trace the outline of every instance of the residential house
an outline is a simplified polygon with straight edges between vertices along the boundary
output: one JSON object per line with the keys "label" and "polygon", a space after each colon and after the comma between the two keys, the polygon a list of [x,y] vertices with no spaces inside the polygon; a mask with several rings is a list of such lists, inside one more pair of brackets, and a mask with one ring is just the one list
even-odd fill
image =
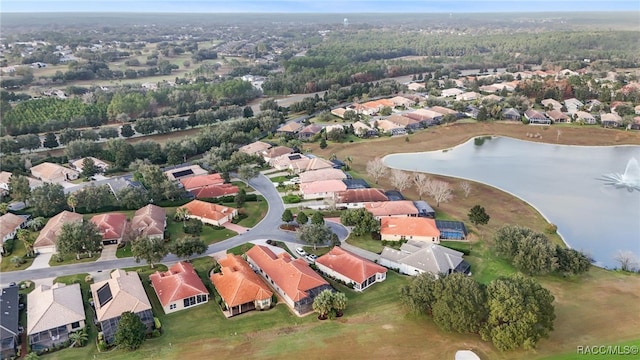
{"label": "residential house", "polygon": [[76,180],[79,176],[79,172],[75,170],[67,168],[58,164],[44,162],[44,163],[34,166],[30,169],[31,174],[35,177],[39,179],[44,182],[53,183],[60,183],[68,181]]}
{"label": "residential house", "polygon": [[497,87],[493,85],[485,85],[479,87],[479,91],[486,93],[495,93],[497,92],[501,90]]}
{"label": "residential house", "polygon": [[633,123],[629,124],[629,128],[635,130],[640,130],[640,116],[635,116],[637,117],[634,117],[632,122]]}
{"label": "residential house", "polygon": [[364,138],[375,136],[378,134],[378,131],[370,126],[360,121],[355,122],[351,125],[353,126],[355,135]]}
{"label": "residential house", "polygon": [[485,96],[483,99],[483,103],[495,102],[499,102],[503,101],[503,97],[493,94],[492,94]]}
{"label": "residential house", "polygon": [[440,220],[436,220],[436,225],[440,233],[440,238],[448,240],[465,240],[468,233],[466,228],[463,222],[457,221]]}
{"label": "residential house", "polygon": [[434,219],[423,217],[385,217],[381,219],[380,231],[381,239],[389,241],[412,240],[434,243],[440,243],[440,232],[437,227]]}
{"label": "residential house", "polygon": [[320,181],[309,182],[300,184],[300,190],[303,194],[303,198],[308,200],[313,199],[317,199],[321,198],[325,199],[334,197],[336,193],[346,190],[346,186],[343,181],[339,180],[318,180]]}
{"label": "residential house", "polygon": [[309,155],[302,161],[295,162],[291,164],[290,168],[294,173],[298,173],[317,170],[334,168],[334,164],[330,161],[317,157],[312,157],[312,155]]}
{"label": "residential house", "polygon": [[24,227],[26,223],[26,217],[21,216],[13,214],[8,212],[0,217],[0,254],[4,254],[4,248],[3,246],[5,241],[12,239],[16,236],[18,230]]}
{"label": "residential house", "polygon": [[418,210],[418,216],[421,217],[435,218],[435,210],[425,201],[419,200],[417,201],[413,201],[414,204]]}
{"label": "residential house", "polygon": [[546,116],[550,119],[555,123],[564,123],[571,122],[571,121],[570,117],[560,111],[556,109],[551,110],[546,112]]}
{"label": "residential house", "polygon": [[622,124],[622,117],[617,114],[613,113],[605,113],[600,115],[601,123],[602,127],[611,127],[616,128],[621,126]]}
{"label": "residential house", "polygon": [[216,226],[221,226],[227,222],[231,222],[234,217],[238,215],[238,210],[234,208],[202,201],[198,200],[194,200],[180,207],[188,210],[188,217],[194,219],[200,220],[204,223]]}
{"label": "residential house", "polygon": [[385,217],[404,217],[413,216],[417,217],[419,213],[412,201],[406,200],[396,201],[374,202],[366,203],[364,207],[370,212],[378,219]]}
{"label": "residential house", "polygon": [[57,238],[64,224],[74,223],[83,221],[83,215],[71,212],[65,210],[51,218],[40,232],[33,245],[34,250],[44,253],[55,253],[57,250]]}
{"label": "residential house", "polygon": [[389,99],[377,99],[379,100],[369,101],[363,104],[363,105],[375,110],[376,113],[383,109],[385,107],[389,107],[391,108],[395,107],[395,103]]}
{"label": "residential house", "polygon": [[301,184],[313,182],[323,180],[342,180],[347,178],[347,176],[342,170],[331,168],[327,168],[325,169],[315,170],[304,172],[299,175],[300,182]]}
{"label": "residential house", "polygon": [[369,116],[374,115],[377,111],[381,110],[376,107],[370,107],[364,104],[362,104],[354,103],[347,108],[347,110],[351,110],[358,114],[368,115]]}
{"label": "residential house", "polygon": [[120,269],[116,269],[110,275],[110,279],[100,281],[90,285],[91,295],[94,301],[95,314],[96,318],[99,323],[104,339],[107,344],[112,344],[115,339],[115,335],[122,313],[127,312],[131,312],[137,315],[145,326],[147,333],[150,333],[154,325],[154,318],[151,304],[146,294],[145,290],[137,272],[133,271],[127,271]]}
{"label": "residential house", "polygon": [[15,357],[17,353],[19,330],[19,290],[18,286],[14,285],[6,288],[2,288],[0,296],[0,310],[1,314],[0,319],[0,355],[2,359],[10,359]]}
{"label": "residential house", "polygon": [[[10,181],[12,174],[11,172],[2,171],[1,173],[0,171],[0,191],[3,190],[7,193],[9,191],[9,187]],[[30,189],[34,190],[33,189],[42,185],[42,181],[29,177],[27,177],[29,184]]]}
{"label": "residential house", "polygon": [[297,134],[300,139],[305,140],[309,139],[320,133],[322,131],[323,127],[317,124],[311,124],[299,130]]}
{"label": "residential house", "polygon": [[173,265],[165,272],[157,271],[149,276],[153,288],[163,308],[165,314],[168,314],[195,306],[207,303],[209,299],[209,292],[196,272],[191,264],[186,262],[181,261]]}
{"label": "residential house", "polygon": [[549,125],[551,124],[551,120],[545,117],[545,115],[533,109],[529,109],[524,114],[525,118],[529,121],[529,124],[540,124]]}
{"label": "residential house", "polygon": [[103,239],[102,241],[103,245],[120,244],[125,236],[129,224],[126,215],[122,213],[106,213],[93,216],[90,221],[96,225],[100,231]]}
{"label": "residential house", "polygon": [[364,188],[360,189],[350,189],[336,194],[336,207],[352,209],[357,208],[363,208],[367,203],[384,202],[389,200],[382,189],[371,188]]}
{"label": "residential house", "polygon": [[166,226],[166,210],[158,206],[150,204],[137,210],[131,220],[131,228],[133,233],[141,237],[147,237],[151,239],[163,239]]}
{"label": "residential house", "polygon": [[[306,167],[310,159],[306,156],[302,154],[296,153],[289,153],[271,159],[268,164],[278,170],[292,170],[295,168],[299,168]],[[302,163],[305,164],[301,166],[297,166],[298,163]]]}
{"label": "residential house", "polygon": [[394,114],[392,115],[387,117],[385,120],[389,121],[398,126],[404,127],[406,129],[416,130],[422,128],[422,125],[420,121],[407,117],[400,115]]}
{"label": "residential house", "polygon": [[344,115],[347,110],[348,109],[342,108],[331,109],[331,114],[332,114],[342,119],[344,119]]}
{"label": "residential house", "polygon": [[551,99],[545,99],[541,101],[541,103],[545,108],[546,109],[561,111],[563,105],[561,103],[554,99],[550,98]]}
{"label": "residential house", "polygon": [[31,349],[35,351],[61,344],[68,340],[70,333],[82,330],[85,326],[85,310],[80,285],[74,284],[67,285],[60,283],[56,283],[51,286],[45,285],[36,286],[34,290],[27,295],[27,333]]}
{"label": "residential house", "polygon": [[398,135],[402,135],[406,134],[406,130],[404,126],[401,126],[394,123],[388,120],[383,119],[375,121],[376,127],[381,130],[382,130],[382,132],[391,134],[393,136]]}
{"label": "residential house", "polygon": [[71,162],[71,164],[77,171],[82,172],[83,170],[83,164],[85,159],[89,159],[93,160],[94,164],[98,168],[100,172],[104,172],[108,169],[109,165],[108,163],[104,161],[94,157],[85,157]]}
{"label": "residential house", "polygon": [[443,118],[441,114],[430,110],[424,109],[418,109],[408,113],[404,113],[403,116],[407,117],[414,120],[418,121],[424,126],[433,126],[439,124]]}
{"label": "residential house", "polygon": [[209,173],[198,165],[186,165],[184,166],[177,166],[163,169],[166,177],[171,181],[178,181],[189,177],[208,174]]}
{"label": "residential house", "polygon": [[303,127],[303,125],[298,122],[294,121],[291,121],[286,123],[281,126],[276,130],[276,134],[281,135],[294,135],[298,133]]}
{"label": "residential house", "polygon": [[288,154],[292,154],[294,151],[292,148],[284,146],[277,146],[265,151],[262,152],[262,153],[264,160],[268,163],[270,163],[272,159]]}
{"label": "residential house", "polygon": [[353,284],[353,289],[357,291],[362,291],[374,284],[385,280],[387,269],[373,262],[348,251],[336,245],[327,253],[316,259],[315,264],[319,271],[333,278],[340,280],[347,284]]}
{"label": "residential house", "polygon": [[197,199],[205,199],[218,198],[218,197],[235,195],[239,193],[239,187],[231,184],[223,184],[219,185],[210,185],[192,190],[189,192]]}
{"label": "residential house", "polygon": [[640,115],[640,105],[638,105],[634,107],[634,112],[636,115]]}
{"label": "residential house", "polygon": [[241,256],[229,253],[223,258],[218,261],[221,271],[220,273],[213,273],[210,278],[218,293],[221,297],[224,303],[229,316],[233,316],[256,309],[261,310],[271,308],[273,293],[260,277],[256,274],[247,262]]}
{"label": "residential house", "polygon": [[574,115],[576,121],[579,122],[592,125],[597,123],[597,121],[595,117],[589,113],[587,112],[582,111],[578,111],[573,114],[573,117]]}
{"label": "residential house", "polygon": [[328,134],[332,131],[336,130],[345,132],[345,127],[341,124],[335,124],[333,125],[328,125],[324,127],[324,130],[326,134]]}
{"label": "residential house", "polygon": [[460,89],[456,88],[451,88],[449,89],[445,89],[441,91],[441,96],[444,97],[455,97],[459,95],[464,93],[464,91]]}
{"label": "residential house", "polygon": [[266,281],[297,314],[305,314],[312,311],[312,305],[316,296],[324,290],[332,290],[331,286],[318,274],[313,270],[305,260],[301,258],[293,259],[289,253],[284,252],[276,256],[268,247],[260,245],[254,245],[246,254],[248,263],[257,270],[258,275],[264,278]]}
{"label": "residential house", "polygon": [[470,266],[467,262],[463,260],[463,253],[435,244],[411,240],[406,243],[402,244],[399,251],[389,247],[384,247],[379,259],[379,264],[388,268],[397,269],[400,273],[412,276],[416,276],[425,272],[433,274],[437,276],[450,274],[455,272],[469,274]]}
{"label": "residential house", "polygon": [[186,191],[190,191],[208,186],[215,185],[221,185],[225,182],[220,173],[216,173],[214,174],[207,174],[194,176],[186,178],[180,179],[182,186]]}
{"label": "residential house", "polygon": [[521,115],[519,111],[514,108],[506,108],[508,109],[504,109],[502,113],[502,117],[506,120],[519,121],[521,121]]}
{"label": "residential house", "polygon": [[575,113],[585,105],[581,101],[574,98],[572,98],[564,100],[564,104],[566,108],[568,113],[573,114]]}
{"label": "residential house", "polygon": [[417,103],[415,101],[402,96],[396,96],[389,99],[393,104],[393,107],[402,107],[409,108]]}
{"label": "residential house", "polygon": [[472,105],[470,105],[466,107],[464,114],[469,117],[474,119],[478,119],[477,118],[480,112],[480,108],[477,107]]}
{"label": "residential house", "polygon": [[442,116],[451,115],[458,117],[460,116],[459,112],[456,111],[445,107],[439,106],[434,106],[429,109],[429,110],[433,111],[442,115]]}
{"label": "residential house", "polygon": [[239,149],[240,152],[246,153],[252,155],[260,155],[264,152],[272,148],[272,145],[268,143],[260,141],[256,141],[254,142],[249,144],[241,147]]}
{"label": "residential house", "polygon": [[465,92],[456,96],[456,101],[473,101],[478,99],[482,96],[481,95],[475,92]]}
{"label": "residential house", "polygon": [[424,91],[425,89],[425,83],[411,83],[406,87],[410,90],[415,91]]}

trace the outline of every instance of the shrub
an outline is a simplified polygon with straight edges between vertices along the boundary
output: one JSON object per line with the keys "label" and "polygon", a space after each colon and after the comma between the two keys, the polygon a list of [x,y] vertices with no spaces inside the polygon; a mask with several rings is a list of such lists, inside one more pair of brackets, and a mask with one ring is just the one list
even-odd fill
{"label": "shrub", "polygon": [[154,318],[154,322],[155,328],[159,330],[160,328],[161,330],[161,322],[159,318],[155,317]]}
{"label": "shrub", "polygon": [[11,254],[15,246],[15,240],[13,239],[9,239],[3,243],[4,253],[3,251],[3,256],[7,256]]}
{"label": "shrub", "polygon": [[84,280],[85,280],[86,283],[89,283],[93,281],[93,279],[91,275],[87,275]]}
{"label": "shrub", "polygon": [[97,346],[99,351],[102,352],[107,350],[108,349],[107,345],[104,340],[100,340]]}
{"label": "shrub", "polygon": [[301,198],[297,195],[289,194],[291,195],[285,195],[283,198],[283,202],[287,204],[290,204],[297,203],[301,202]]}
{"label": "shrub", "polygon": [[198,235],[202,232],[203,224],[200,220],[190,219],[184,226],[184,233],[194,235]]}
{"label": "shrub", "polygon": [[275,306],[277,304],[278,300],[278,299],[275,293],[274,293],[271,298],[271,306]]}

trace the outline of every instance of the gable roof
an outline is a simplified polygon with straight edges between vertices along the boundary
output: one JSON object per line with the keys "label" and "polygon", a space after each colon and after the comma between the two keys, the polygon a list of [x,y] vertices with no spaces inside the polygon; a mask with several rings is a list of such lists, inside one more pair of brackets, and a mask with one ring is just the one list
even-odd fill
{"label": "gable roof", "polygon": [[400,215],[418,215],[418,211],[412,201],[406,200],[399,201],[394,201],[372,202],[365,203],[365,208],[375,216],[378,217]]}
{"label": "gable roof", "polygon": [[228,215],[233,213],[236,209],[234,208],[211,203],[206,202],[199,200],[194,200],[178,208],[184,208],[189,211],[190,215],[213,220],[219,220],[228,217]]}
{"label": "gable roof", "polygon": [[304,171],[308,171],[324,169],[333,168],[334,164],[327,160],[318,157],[310,158],[307,157],[306,161],[293,162],[292,166],[294,170]]}
{"label": "gable roof", "polygon": [[385,119],[397,125],[405,127],[419,123],[419,121],[411,118],[400,115],[394,114],[390,116]]}
{"label": "gable roof", "polygon": [[82,215],[64,210],[60,213],[51,218],[40,232],[34,243],[34,248],[45,246],[49,246],[56,245],[57,241],[57,237],[64,224],[83,221],[83,217]]}
{"label": "gable roof", "polygon": [[[95,283],[90,285],[92,296],[95,302],[96,317],[98,321],[102,321],[113,318],[119,317],[124,312],[129,311],[136,313],[147,310],[151,310],[151,305],[138,274],[133,271],[128,272],[121,269],[116,269],[110,275],[110,279]],[[110,290],[111,299],[106,299],[102,304],[97,292],[104,286]]]}
{"label": "gable roof", "polygon": [[143,236],[163,235],[166,221],[166,210],[156,205],[150,204],[136,211],[131,221],[131,228]]}
{"label": "gable roof", "polygon": [[583,111],[578,111],[575,113],[578,119],[584,119],[591,120],[595,121],[595,117],[591,114],[587,112]]}
{"label": "gable roof", "polygon": [[305,183],[300,184],[300,189],[303,194],[311,194],[327,192],[334,192],[345,191],[347,188],[345,183],[340,180],[321,180],[317,181]]}
{"label": "gable roof", "polygon": [[458,112],[454,110],[445,107],[439,106],[434,106],[429,109],[442,115],[447,115],[449,114],[454,115],[458,114]]}
{"label": "gable roof", "polygon": [[388,198],[385,194],[383,190],[374,188],[367,188],[363,189],[349,189],[345,191],[341,192],[337,194],[337,203],[356,203],[373,202],[377,202],[388,201]]}
{"label": "gable roof", "polygon": [[613,113],[605,113],[600,115],[601,119],[602,122],[606,121],[610,121],[619,123],[622,122],[622,118],[617,114]]}
{"label": "gable roof", "polygon": [[34,166],[29,170],[34,176],[39,177],[43,180],[49,180],[60,176],[64,174],[72,174],[79,175],[78,171],[53,163],[45,162],[44,163]]}
{"label": "gable roof", "polygon": [[27,334],[33,334],[37,333],[69,324],[85,320],[85,313],[83,301],[79,284],[66,285],[61,283],[56,283],[51,286],[43,285],[37,286],[32,292],[28,294],[27,309]]}
{"label": "gable roof", "polygon": [[16,229],[20,227],[26,220],[24,217],[13,214],[8,212],[0,217],[0,245],[4,237],[11,233]]}
{"label": "gable roof", "polygon": [[517,109],[513,108],[506,108],[508,109],[504,109],[502,113],[504,115],[502,116],[508,115],[517,117],[521,117],[521,115],[519,111]]}
{"label": "gable roof", "polygon": [[180,179],[180,181],[186,191],[190,191],[196,189],[211,185],[216,185],[223,184],[224,180],[219,172],[214,174],[207,174],[194,176],[186,178]]}
{"label": "gable roof", "polygon": [[431,109],[417,109],[411,113],[415,114],[429,118],[434,119],[443,117],[443,114],[442,114]]}
{"label": "gable roof", "polygon": [[402,96],[396,96],[389,99],[395,106],[410,106],[415,104],[415,101],[412,100]]}
{"label": "gable roof", "polygon": [[342,170],[338,169],[330,168],[325,169],[313,170],[302,173],[299,176],[301,185],[302,184],[322,180],[342,180],[347,178],[347,176]]}
{"label": "gable roof", "polygon": [[546,119],[546,118],[543,113],[536,111],[538,110],[531,109],[529,109],[525,111],[525,117],[530,120],[531,119]]}
{"label": "gable roof", "polygon": [[93,216],[90,220],[93,223],[99,228],[104,240],[113,239],[119,239],[123,237],[126,228],[127,222],[127,216],[122,213],[107,213]]}
{"label": "gable roof", "polygon": [[311,124],[299,130],[299,133],[313,134],[316,134],[322,131],[323,127],[319,125],[315,124]]}
{"label": "gable roof", "polygon": [[17,335],[19,330],[19,326],[18,322],[19,318],[19,301],[18,286],[11,286],[6,288],[2,288],[0,295],[0,340],[13,337]]}
{"label": "gable roof", "polygon": [[381,119],[376,121],[377,125],[377,127],[385,131],[386,132],[391,132],[392,130],[399,129],[404,129],[405,127],[385,119]]}
{"label": "gable roof", "polygon": [[249,154],[257,154],[267,150],[271,148],[272,146],[271,144],[260,141],[256,141],[254,142],[246,145],[239,148],[239,151]]}
{"label": "gable roof", "polygon": [[546,115],[551,119],[555,121],[562,119],[566,120],[567,118],[568,120],[568,116],[556,109],[552,109],[554,110],[548,111],[547,110]]}
{"label": "gable roof", "polygon": [[76,169],[79,171],[83,171],[83,165],[84,159],[90,159],[94,161],[94,165],[99,168],[106,169],[110,166],[104,161],[94,157],[85,157],[72,162],[71,165]]}
{"label": "gable roof", "polygon": [[436,225],[435,219],[433,219],[422,217],[385,217],[381,219],[380,232],[381,235],[415,236],[440,237],[440,232]]}
{"label": "gable roof", "polygon": [[364,258],[345,250],[338,246],[335,246],[327,253],[316,259],[316,263],[320,264],[333,270],[341,274],[358,283],[363,283],[364,281],[378,273],[386,273],[387,269]]}
{"label": "gable roof", "polygon": [[271,158],[275,158],[283,155],[293,153],[293,149],[289,147],[283,146],[276,146],[264,152],[265,157]]}
{"label": "gable roof", "polygon": [[179,166],[171,167],[163,169],[163,172],[167,178],[171,181],[179,180],[183,178],[199,175],[204,175],[209,173],[198,165],[187,165],[185,166]]}
{"label": "gable roof", "polygon": [[236,195],[239,191],[239,187],[231,184],[221,184],[217,185],[210,185],[189,191],[198,199],[203,198],[214,198],[227,195]]}
{"label": "gable roof", "polygon": [[303,128],[303,125],[299,123],[294,121],[291,121],[281,126],[277,129],[277,132],[284,132],[295,133],[299,131]]}
{"label": "gable roof", "polygon": [[389,260],[394,262],[408,265],[425,272],[436,274],[452,272],[463,260],[463,253],[435,244],[411,240],[404,244],[397,250],[387,247],[384,248],[380,256],[381,259]]}
{"label": "gable roof", "polygon": [[306,261],[300,258],[293,260],[289,254],[285,252],[277,256],[267,247],[260,245],[256,245],[246,252],[248,258],[249,258],[272,279],[277,286],[291,299],[296,302],[309,296],[308,291],[317,287],[328,284],[321,276],[311,269]]}
{"label": "gable roof", "polygon": [[157,271],[149,276],[155,292],[163,307],[165,307],[174,302],[193,296],[203,294],[208,294],[207,290],[191,264],[182,261],[173,265],[165,272],[161,272]]}
{"label": "gable roof", "polygon": [[229,307],[233,307],[257,300],[264,300],[270,298],[273,294],[269,288],[251,268],[247,262],[239,255],[228,253],[225,258],[218,261],[221,267],[221,273],[215,273],[211,275],[211,280],[220,295]]}

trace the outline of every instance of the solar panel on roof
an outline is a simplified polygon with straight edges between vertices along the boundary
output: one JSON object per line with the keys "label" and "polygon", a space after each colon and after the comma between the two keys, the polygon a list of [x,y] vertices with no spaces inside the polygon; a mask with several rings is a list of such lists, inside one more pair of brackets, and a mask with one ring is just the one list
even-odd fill
{"label": "solar panel on roof", "polygon": [[192,169],[189,169],[185,170],[174,172],[172,174],[176,179],[182,177],[190,175],[193,175],[194,173]]}
{"label": "solar panel on roof", "polygon": [[111,290],[108,283],[107,283],[101,287],[97,290],[98,302],[99,300],[100,307],[102,307],[107,303],[113,298],[112,295]]}

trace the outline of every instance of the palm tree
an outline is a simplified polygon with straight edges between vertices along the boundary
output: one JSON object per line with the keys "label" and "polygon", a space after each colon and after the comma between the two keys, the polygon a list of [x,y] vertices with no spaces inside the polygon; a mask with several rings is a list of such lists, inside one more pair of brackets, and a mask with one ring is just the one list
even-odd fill
{"label": "palm tree", "polygon": [[313,310],[319,314],[318,318],[321,320],[326,320],[327,316],[332,309],[333,305],[333,295],[332,291],[327,289],[322,291],[314,300],[312,306]]}
{"label": "palm tree", "polygon": [[46,222],[45,218],[41,217],[37,217],[27,222],[27,227],[28,227],[33,231],[38,231],[44,226]]}
{"label": "palm tree", "polygon": [[346,156],[344,159],[344,161],[346,165],[346,170],[350,170],[351,168],[351,164],[353,160],[351,156]]}
{"label": "palm tree", "polygon": [[33,252],[32,243],[32,236],[31,232],[25,229],[19,229],[16,235],[17,239],[23,243],[26,250],[27,250],[27,254],[31,254]]}
{"label": "palm tree", "polygon": [[75,213],[75,209],[78,204],[78,202],[77,198],[73,195],[69,195],[67,199],[67,204],[71,207],[73,212]]}
{"label": "palm tree", "polygon": [[334,294],[332,300],[333,304],[333,309],[336,310],[337,316],[339,317],[343,315],[343,310],[347,308],[346,307],[348,299],[344,293],[339,292]]}
{"label": "palm tree", "polygon": [[85,328],[80,331],[73,332],[69,334],[69,340],[73,341],[70,347],[82,347],[84,344],[88,339],[88,335]]}
{"label": "palm tree", "polygon": [[186,208],[181,207],[176,209],[175,218],[177,221],[182,220],[183,222],[183,227],[186,226],[186,220],[190,214],[190,211]]}

